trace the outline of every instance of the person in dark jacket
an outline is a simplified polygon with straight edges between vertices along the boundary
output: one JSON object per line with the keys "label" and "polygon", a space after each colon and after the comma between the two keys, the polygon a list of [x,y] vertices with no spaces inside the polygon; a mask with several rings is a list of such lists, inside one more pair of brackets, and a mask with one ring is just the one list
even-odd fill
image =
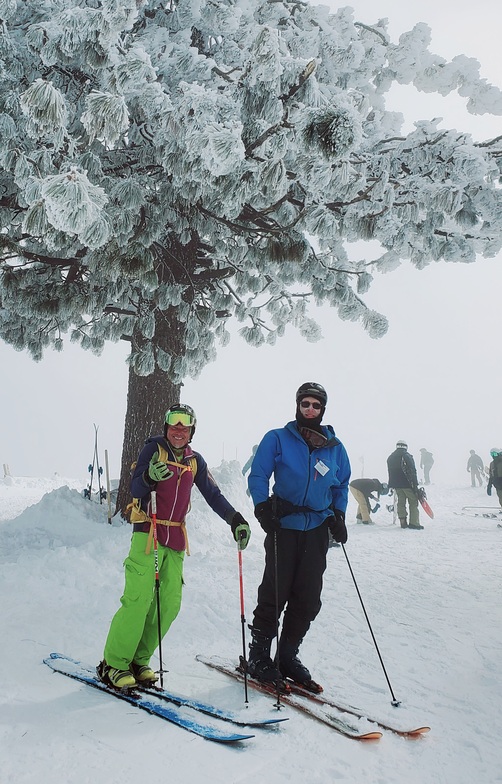
{"label": "person in dark jacket", "polygon": [[[388,472],[389,476],[388,485],[395,490],[397,497],[397,511],[401,527],[419,530],[424,528],[419,522],[418,499],[418,479],[414,460],[412,455],[407,451],[408,447],[405,441],[400,440],[396,444],[396,449],[387,459]],[[409,510],[409,524],[407,518],[407,505]]]}
{"label": "person in dark jacket", "polygon": [[165,416],[164,434],[148,438],[138,458],[131,481],[131,491],[135,501],[131,506],[132,538],[129,554],[125,561],[125,586],[120,607],[112,619],[104,650],[104,659],[98,667],[98,673],[103,681],[119,689],[131,688],[137,683],[152,683],[158,678],[150,666],[150,659],[159,643],[159,625],[157,613],[155,567],[151,497],[152,491],[156,491],[156,517],[160,617],[160,634],[162,639],[179,612],[182,595],[184,555],[188,548],[185,518],[189,510],[191,490],[195,484],[210,507],[231,526],[233,536],[241,550],[246,547],[250,536],[249,525],[224,497],[210,473],[203,457],[188,446],[196,429],[196,414],[190,406],[178,403],[169,408]]}
{"label": "person in dark jacket", "polygon": [[[331,535],[338,544],[348,541],[345,521],[350,473],[350,464],[345,448],[336,436],[332,427],[321,424],[327,402],[326,390],[318,383],[309,382],[301,385],[296,394],[296,416],[286,426],[266,433],[259,445],[252,464],[248,485],[255,508],[255,515],[265,533],[265,567],[251,628],[251,642],[249,648],[248,671],[251,676],[263,682],[276,682],[279,668],[283,678],[290,678],[313,691],[321,690],[298,657],[299,648],[312,622],[320,611],[323,577]],[[276,663],[271,660],[271,648],[283,609],[282,631],[277,646]],[[271,497],[269,488],[272,475],[274,480]]]}
{"label": "person in dark jacket", "polygon": [[[358,504],[357,519],[365,524],[371,524],[372,521],[370,515],[371,511],[376,512],[379,506],[380,495],[387,494],[389,489],[387,484],[381,483],[378,479],[361,478],[350,481],[349,488],[351,492]],[[371,501],[376,502],[376,506],[371,510]]]}

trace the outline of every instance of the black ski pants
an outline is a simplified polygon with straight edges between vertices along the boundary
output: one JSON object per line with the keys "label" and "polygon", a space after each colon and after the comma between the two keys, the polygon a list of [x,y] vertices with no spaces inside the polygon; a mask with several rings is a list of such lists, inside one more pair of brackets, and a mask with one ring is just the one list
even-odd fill
{"label": "black ski pants", "polygon": [[[254,612],[253,626],[272,638],[277,634],[277,610],[279,618],[285,607],[282,628],[282,635],[292,641],[300,643],[321,608],[321,596],[329,539],[328,527],[324,522],[320,527],[307,531],[301,531],[281,528],[277,533],[267,534],[264,542],[265,554],[265,567],[262,581],[258,590],[258,603]],[[278,608],[276,608],[276,544],[277,546],[277,580]]]}

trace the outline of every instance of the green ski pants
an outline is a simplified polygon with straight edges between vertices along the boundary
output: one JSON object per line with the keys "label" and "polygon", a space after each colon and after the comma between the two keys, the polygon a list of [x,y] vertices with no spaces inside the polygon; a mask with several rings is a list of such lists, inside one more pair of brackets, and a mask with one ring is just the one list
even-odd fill
{"label": "green ski pants", "polygon": [[[149,664],[151,657],[159,644],[154,553],[153,547],[148,555],[144,554],[149,534],[138,532],[133,533],[128,557],[124,560],[125,572],[125,587],[121,600],[121,606],[113,617],[104,649],[104,658],[109,666],[122,670],[127,670],[132,662],[141,665]],[[182,595],[184,551],[178,552],[159,544],[158,548],[159,570],[159,589],[161,624],[161,636],[164,637],[180,610]]]}

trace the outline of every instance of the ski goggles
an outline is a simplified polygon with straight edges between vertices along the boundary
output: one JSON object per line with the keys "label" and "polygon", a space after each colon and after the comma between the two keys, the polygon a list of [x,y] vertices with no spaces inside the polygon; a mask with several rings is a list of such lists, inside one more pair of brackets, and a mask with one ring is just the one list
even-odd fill
{"label": "ski goggles", "polygon": [[180,424],[185,427],[192,427],[194,424],[194,416],[188,413],[180,411],[169,411],[166,416],[166,424],[173,426]]}

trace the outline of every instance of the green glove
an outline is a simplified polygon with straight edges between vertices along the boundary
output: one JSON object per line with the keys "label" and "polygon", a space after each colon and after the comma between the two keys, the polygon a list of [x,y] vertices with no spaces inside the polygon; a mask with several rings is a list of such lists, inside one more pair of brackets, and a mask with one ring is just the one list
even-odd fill
{"label": "green glove", "polygon": [[234,538],[238,545],[238,550],[244,550],[248,545],[251,534],[250,526],[239,512],[236,512],[231,522],[231,528]]}
{"label": "green glove", "polygon": [[149,465],[148,474],[151,480],[155,482],[163,481],[171,477],[173,473],[164,462],[159,461],[159,453],[155,452],[150,461]]}

